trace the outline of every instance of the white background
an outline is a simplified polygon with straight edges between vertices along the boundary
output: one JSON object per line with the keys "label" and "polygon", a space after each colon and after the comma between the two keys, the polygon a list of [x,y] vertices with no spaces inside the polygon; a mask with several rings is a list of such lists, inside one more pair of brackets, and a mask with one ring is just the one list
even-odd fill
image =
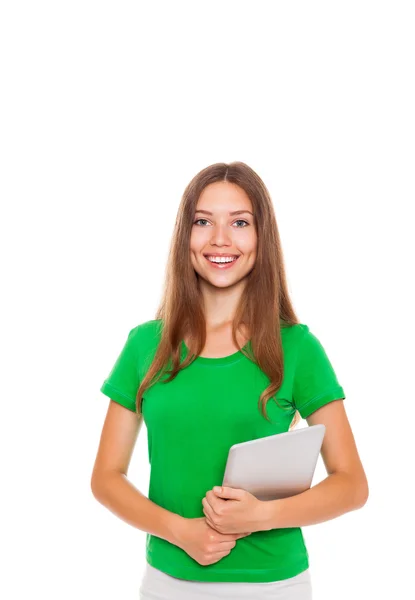
{"label": "white background", "polygon": [[[2,547],[6,552],[0,594],[7,600],[38,597],[47,600],[136,599],[145,563],[145,533],[118,519],[93,498],[89,482],[109,399],[98,391],[132,327],[153,318],[160,299],[168,248],[181,195],[189,180],[205,165],[242,159],[257,171],[271,192],[282,240],[290,292],[300,321],[307,324],[323,343],[346,393],[345,405],[369,481],[370,497],[363,509],[305,529],[315,600],[410,596],[413,591],[413,496],[408,492],[413,476],[414,351],[413,276],[414,135],[414,18],[412,1],[284,2],[261,1],[157,2],[58,1],[19,2],[3,1],[0,9],[2,325]],[[128,477],[147,496],[149,476],[146,428],[142,427]],[[320,457],[315,483],[325,476]]]}

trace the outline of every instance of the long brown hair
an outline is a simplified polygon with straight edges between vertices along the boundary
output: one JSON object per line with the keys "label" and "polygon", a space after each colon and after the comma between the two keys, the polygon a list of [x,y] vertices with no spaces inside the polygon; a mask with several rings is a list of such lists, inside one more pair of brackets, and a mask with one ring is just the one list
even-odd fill
{"label": "long brown hair", "polygon": [[[266,404],[280,388],[283,380],[283,354],[280,327],[287,327],[299,323],[290,300],[286,278],[282,249],[271,197],[264,183],[254,170],[244,163],[238,161],[230,163],[216,163],[201,170],[190,182],[184,191],[178,211],[167,263],[162,299],[155,317],[162,320],[162,330],[160,342],[153,360],[138,389],[136,400],[137,413],[141,412],[141,403],[145,390],[155,383],[165,374],[170,375],[165,384],[174,379],[180,370],[185,368],[200,354],[206,343],[206,325],[197,273],[192,266],[190,252],[190,238],[198,199],[204,188],[213,182],[224,181],[236,184],[245,191],[252,203],[257,237],[257,255],[255,265],[247,277],[247,282],[234,317],[232,333],[234,343],[246,357],[255,362],[270,380],[269,386],[261,393],[258,403],[262,404],[262,414],[267,420]],[[250,336],[246,351],[238,345],[236,334],[241,326],[247,326]],[[180,363],[181,341],[188,335],[193,342],[184,361]],[[290,429],[294,428],[301,418],[296,410]]]}

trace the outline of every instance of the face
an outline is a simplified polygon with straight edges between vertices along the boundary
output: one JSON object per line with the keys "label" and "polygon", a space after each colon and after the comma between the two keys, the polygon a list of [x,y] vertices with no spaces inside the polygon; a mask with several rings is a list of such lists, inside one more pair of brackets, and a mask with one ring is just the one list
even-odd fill
{"label": "face", "polygon": [[[210,184],[202,192],[198,200],[193,221],[190,243],[190,249],[192,264],[199,276],[215,287],[225,288],[236,284],[249,274],[255,264],[257,247],[257,234],[255,228],[252,203],[244,190],[235,184],[221,181]],[[211,262],[209,258],[219,260],[232,258],[232,262]],[[239,214],[232,214],[237,210]]]}

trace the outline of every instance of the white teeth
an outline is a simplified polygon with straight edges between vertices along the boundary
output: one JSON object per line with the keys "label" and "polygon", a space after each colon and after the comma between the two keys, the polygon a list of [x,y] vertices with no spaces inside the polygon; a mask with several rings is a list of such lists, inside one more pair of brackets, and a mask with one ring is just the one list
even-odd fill
{"label": "white teeth", "polygon": [[209,260],[212,262],[218,263],[231,262],[235,261],[238,258],[236,257],[211,257],[207,256],[208,260]]}

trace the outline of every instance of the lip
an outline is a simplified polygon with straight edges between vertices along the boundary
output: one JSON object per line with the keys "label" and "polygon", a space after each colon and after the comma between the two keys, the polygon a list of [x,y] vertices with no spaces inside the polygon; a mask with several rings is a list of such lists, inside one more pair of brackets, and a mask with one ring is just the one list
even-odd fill
{"label": "lip", "polygon": [[[240,255],[224,254],[210,254],[208,255],[204,255],[207,261],[212,268],[217,269],[228,269],[235,265]],[[208,256],[235,256],[236,260],[226,263],[215,263],[209,260]]]}
{"label": "lip", "polygon": [[241,256],[231,253],[207,253],[203,255],[206,257],[210,256],[215,257],[236,257]]}

